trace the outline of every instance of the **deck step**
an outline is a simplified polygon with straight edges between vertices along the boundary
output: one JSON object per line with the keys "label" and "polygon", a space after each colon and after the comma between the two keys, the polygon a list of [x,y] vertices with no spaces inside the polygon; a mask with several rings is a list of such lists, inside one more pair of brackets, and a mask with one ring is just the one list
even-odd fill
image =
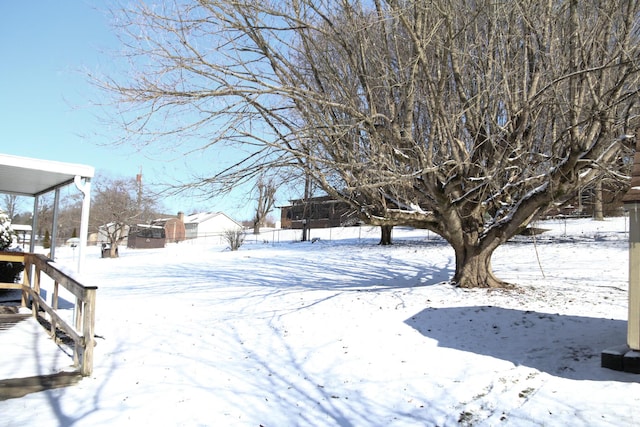
{"label": "deck step", "polygon": [[28,313],[19,313],[0,313],[0,330],[6,330],[18,323],[28,318],[32,315]]}
{"label": "deck step", "polygon": [[19,398],[31,393],[75,385],[79,382],[82,377],[78,372],[61,372],[59,373],[22,378],[16,378],[0,380],[0,401],[15,398]]}

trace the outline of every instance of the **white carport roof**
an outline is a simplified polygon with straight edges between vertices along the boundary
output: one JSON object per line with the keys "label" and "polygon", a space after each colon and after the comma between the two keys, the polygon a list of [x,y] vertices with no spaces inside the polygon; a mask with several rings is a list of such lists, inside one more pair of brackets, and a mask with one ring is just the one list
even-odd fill
{"label": "white carport roof", "polygon": [[[52,241],[54,241],[56,229],[59,189],[73,183],[83,194],[83,198],[78,265],[78,271],[80,271],[84,256],[88,231],[88,226],[90,195],[90,182],[96,170],[91,166],[0,154],[0,193],[35,197],[33,216],[34,220],[32,225],[33,229],[37,229],[37,208],[39,196],[52,191],[56,191],[56,200],[54,204],[54,226],[52,232]],[[29,251],[33,251],[35,242],[33,238]],[[54,256],[55,246],[51,247],[51,257]]]}
{"label": "white carport roof", "polygon": [[34,197],[73,183],[76,176],[84,178],[92,178],[95,172],[94,168],[90,166],[37,159],[0,154],[0,192]]}

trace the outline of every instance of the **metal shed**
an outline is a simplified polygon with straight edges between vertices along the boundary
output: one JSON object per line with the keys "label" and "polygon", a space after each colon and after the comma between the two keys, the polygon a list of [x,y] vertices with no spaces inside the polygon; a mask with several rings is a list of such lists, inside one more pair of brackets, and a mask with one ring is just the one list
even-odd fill
{"label": "metal shed", "polygon": [[[55,242],[59,207],[60,189],[73,183],[82,194],[82,206],[78,263],[78,273],[84,261],[88,231],[90,203],[90,183],[95,173],[95,169],[91,166],[0,154],[0,193],[34,197],[32,230],[37,230],[39,197],[50,192],[55,192],[52,233],[51,240]],[[35,240],[33,237],[30,244],[29,252],[34,252]],[[51,259],[55,253],[55,243],[51,247]]]}

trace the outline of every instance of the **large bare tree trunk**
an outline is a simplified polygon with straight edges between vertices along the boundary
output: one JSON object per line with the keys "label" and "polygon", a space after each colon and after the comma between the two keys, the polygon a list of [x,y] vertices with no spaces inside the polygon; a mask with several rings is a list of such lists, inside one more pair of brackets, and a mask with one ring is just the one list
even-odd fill
{"label": "large bare tree trunk", "polygon": [[110,248],[110,252],[109,254],[110,258],[119,258],[118,245],[116,242],[116,244],[112,244]]}
{"label": "large bare tree trunk", "polygon": [[491,260],[494,250],[493,248],[472,246],[463,246],[459,247],[454,247],[456,258],[456,270],[453,279],[453,283],[460,287],[467,288],[498,288],[508,286],[506,282],[499,280],[493,273],[491,265]]}
{"label": "large bare tree trunk", "polygon": [[597,180],[594,191],[594,219],[598,221],[604,221],[604,212],[603,193],[603,189],[602,180]]}
{"label": "large bare tree trunk", "polygon": [[387,245],[391,245],[392,243],[392,234],[393,226],[391,225],[383,225],[379,228],[381,228],[381,238],[379,244],[384,246]]}

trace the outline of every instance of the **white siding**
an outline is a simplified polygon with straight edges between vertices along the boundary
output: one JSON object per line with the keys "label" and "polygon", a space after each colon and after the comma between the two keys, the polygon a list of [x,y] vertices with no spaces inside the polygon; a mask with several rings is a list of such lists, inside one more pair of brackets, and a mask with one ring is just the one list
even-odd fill
{"label": "white siding", "polygon": [[[201,213],[190,215],[185,217],[185,227],[189,238],[197,237],[198,238],[203,238],[215,236],[221,236],[225,231],[242,228],[241,225],[223,213],[219,212],[217,213]],[[193,230],[194,225],[197,231]]]}

